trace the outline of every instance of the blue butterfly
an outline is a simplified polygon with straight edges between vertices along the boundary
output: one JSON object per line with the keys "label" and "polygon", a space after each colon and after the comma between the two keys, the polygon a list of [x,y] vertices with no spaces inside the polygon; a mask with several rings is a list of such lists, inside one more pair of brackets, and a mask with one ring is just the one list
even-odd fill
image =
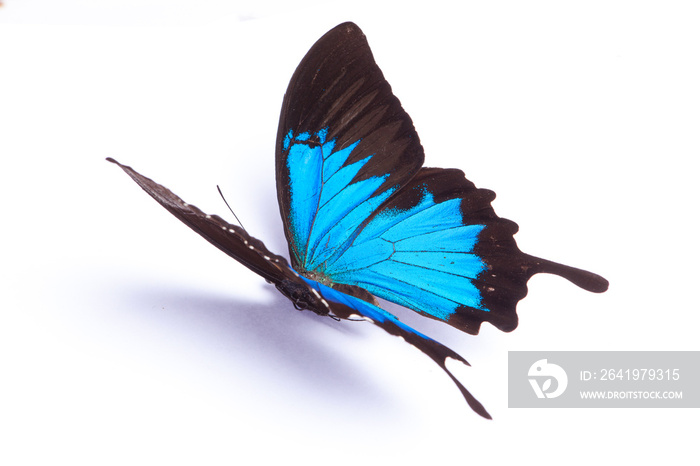
{"label": "blue butterfly", "polygon": [[517,327],[516,303],[526,295],[528,278],[537,273],[556,273],[588,291],[604,292],[609,282],[595,274],[521,253],[513,238],[518,228],[514,222],[498,217],[491,206],[495,193],[475,187],[459,169],[423,168],[424,153],[414,126],[376,64],[363,32],[353,23],[344,23],[329,31],[310,49],[292,76],[282,107],[276,146],[276,179],[278,199],[291,262],[273,253],[241,227],[205,213],[183,201],[167,189],[110,158],[161,205],[218,248],[270,282],[298,308],[339,319],[365,319],[412,344],[435,361],[455,383],[473,410],[489,419],[490,415],[445,366],[447,357],[469,363],[447,347],[409,327],[378,306],[375,295],[475,335],[485,321],[506,332]]}

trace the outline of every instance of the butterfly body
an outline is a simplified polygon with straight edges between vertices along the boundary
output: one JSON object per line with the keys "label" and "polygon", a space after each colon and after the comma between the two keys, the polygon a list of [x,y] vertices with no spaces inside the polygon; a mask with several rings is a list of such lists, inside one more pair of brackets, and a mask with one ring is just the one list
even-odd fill
{"label": "butterfly body", "polygon": [[514,222],[498,217],[490,205],[496,195],[490,190],[476,188],[459,169],[423,168],[424,153],[414,126],[376,64],[363,33],[353,23],[344,23],[329,31],[308,52],[293,75],[283,102],[276,147],[276,178],[278,201],[289,249],[290,262],[267,249],[262,242],[249,235],[247,231],[216,216],[207,215],[182,200],[166,188],[110,158],[159,203],[211,243],[271,283],[298,308],[338,319],[364,319],[403,339],[429,356],[450,376],[472,408],[486,418],[490,415],[446,367],[446,359],[466,360],[448,348],[409,327],[379,307],[375,295],[475,335],[484,321],[508,332],[517,327],[516,303],[526,295],[528,278],[537,273],[555,273],[590,291],[603,292],[608,282],[596,274],[521,253],[512,237],[519,229]]}

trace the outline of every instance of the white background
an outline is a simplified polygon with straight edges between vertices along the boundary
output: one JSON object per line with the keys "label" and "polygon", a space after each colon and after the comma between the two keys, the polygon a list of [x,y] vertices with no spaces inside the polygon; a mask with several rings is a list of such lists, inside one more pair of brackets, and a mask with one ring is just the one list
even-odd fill
{"label": "white background", "polygon": [[[696,460],[698,409],[507,409],[507,352],[517,350],[697,350],[698,168],[700,110],[699,17],[693,2],[588,1],[398,2],[259,2],[164,0],[6,0],[0,11],[0,188],[2,194],[0,348],[0,464],[233,464],[242,459],[251,464],[301,460],[306,464],[396,464],[409,460],[432,464],[614,464],[688,464]],[[378,63],[419,130],[428,166],[459,167],[479,186],[497,191],[496,212],[519,223],[518,242],[523,251],[600,273],[611,281],[608,293],[588,294],[558,277],[536,276],[518,309],[522,324],[506,335],[486,326],[477,338],[389,305],[401,318],[466,356],[473,367],[452,366],[458,376],[487,407],[495,419],[487,422],[471,412],[450,380],[425,355],[368,324],[339,323],[297,310],[268,284],[203,241],[149,198],[105,157],[111,156],[138,169],[209,213],[228,214],[214,187],[219,184],[246,228],[278,253],[287,254],[274,189],[274,146],[281,100],[292,72],[312,43],[334,25],[352,19],[366,32]]]}

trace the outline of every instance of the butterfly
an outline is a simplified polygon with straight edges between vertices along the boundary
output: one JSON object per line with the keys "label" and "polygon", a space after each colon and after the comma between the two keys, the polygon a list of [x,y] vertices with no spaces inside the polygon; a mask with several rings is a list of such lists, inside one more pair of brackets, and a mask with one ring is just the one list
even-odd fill
{"label": "butterfly", "polygon": [[446,367],[448,357],[469,364],[454,351],[406,325],[378,306],[377,296],[476,336],[483,321],[507,332],[517,327],[516,303],[526,296],[528,279],[539,272],[560,275],[587,291],[604,292],[609,283],[599,275],[522,253],[513,238],[519,227],[514,222],[498,217],[491,206],[495,193],[475,187],[459,169],[423,168],[424,154],[416,129],[378,67],[361,28],[350,22],[337,25],[314,44],[294,72],[283,100],[276,145],[276,184],[279,207],[291,261],[273,253],[241,227],[186,203],[168,189],[109,157],[109,161],[118,165],[158,203],[215,246],[275,286],[297,308],[339,320],[364,319],[418,348],[440,366],[456,385],[472,409],[483,417],[491,418],[483,406]]}

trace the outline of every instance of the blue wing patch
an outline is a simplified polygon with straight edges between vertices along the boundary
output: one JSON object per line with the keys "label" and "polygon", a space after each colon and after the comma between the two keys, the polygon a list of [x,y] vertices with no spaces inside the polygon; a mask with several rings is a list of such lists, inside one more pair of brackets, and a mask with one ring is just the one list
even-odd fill
{"label": "blue wing patch", "polygon": [[[327,140],[328,127],[314,134],[306,132],[296,135],[290,130],[283,141],[289,178],[291,247],[295,265],[299,272],[326,284],[343,284],[361,287],[374,295],[402,305],[446,322],[461,306],[488,311],[482,302],[482,295],[473,282],[488,266],[474,251],[485,224],[465,224],[461,197],[451,197],[437,200],[433,192],[436,187],[420,178],[398,191],[393,187],[377,193],[389,174],[378,174],[358,180],[359,171],[372,159],[373,154],[347,164],[349,156],[362,141],[356,141],[341,150],[335,150],[335,140]],[[393,194],[399,199],[412,197],[412,202],[384,204]]]}
{"label": "blue wing patch", "polygon": [[374,156],[369,156],[349,164],[345,164],[360,140],[355,142],[340,150],[334,151],[336,140],[326,140],[327,128],[314,134],[316,142],[309,142],[309,133],[294,136],[292,130],[286,135],[283,145],[287,153],[286,161],[289,173],[289,193],[291,202],[289,211],[291,239],[290,249],[296,264],[302,265],[300,272],[322,269],[325,262],[347,244],[363,222],[390,196],[394,189],[390,188],[376,195],[375,193],[390,175],[373,176],[353,183],[360,169]]}

